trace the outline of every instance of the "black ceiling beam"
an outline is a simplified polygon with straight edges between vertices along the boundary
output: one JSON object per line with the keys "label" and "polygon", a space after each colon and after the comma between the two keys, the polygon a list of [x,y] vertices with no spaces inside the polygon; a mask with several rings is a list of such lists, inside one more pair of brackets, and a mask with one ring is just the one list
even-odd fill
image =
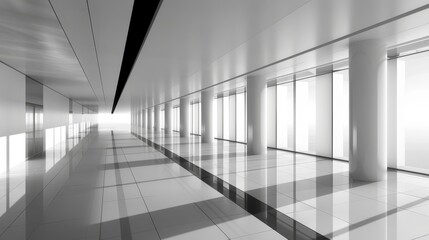
{"label": "black ceiling beam", "polygon": [[143,46],[160,6],[161,6],[162,0],[135,0],[130,21],[128,33],[125,47],[119,76],[115,95],[111,113],[113,114],[115,110],[125,86],[139,54]]}

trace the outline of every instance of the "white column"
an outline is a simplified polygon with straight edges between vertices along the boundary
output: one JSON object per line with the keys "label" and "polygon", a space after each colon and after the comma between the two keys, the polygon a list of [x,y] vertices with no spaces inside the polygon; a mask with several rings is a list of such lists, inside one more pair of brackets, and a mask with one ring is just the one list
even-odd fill
{"label": "white column", "polygon": [[180,99],[180,137],[189,137],[190,133],[190,99],[187,97],[185,97]]}
{"label": "white column", "polygon": [[166,102],[164,106],[165,120],[165,127],[164,129],[166,134],[171,134],[173,129],[173,112],[172,103],[170,102]]}
{"label": "white column", "polygon": [[213,119],[214,105],[214,91],[213,89],[209,89],[201,92],[201,128],[202,142],[205,143],[209,143],[213,142],[214,138],[214,123]]}
{"label": "white column", "polygon": [[141,122],[141,114],[140,110],[137,110],[136,113],[137,117],[136,115],[136,122],[137,134],[140,135],[141,135],[140,120]]}
{"label": "white column", "polygon": [[149,108],[148,107],[147,112],[148,120],[147,118],[148,123],[147,127],[148,133],[152,133],[153,131],[152,124],[153,126],[152,119],[152,110],[153,109]]}
{"label": "white column", "polygon": [[144,111],[141,106],[142,105],[139,105],[140,115],[141,120],[139,128],[140,128],[141,135],[145,134],[144,133]]}
{"label": "white column", "polygon": [[385,46],[381,40],[369,39],[354,42],[350,44],[349,54],[350,98],[350,176],[352,179],[365,181],[378,181],[386,179],[387,173],[386,130],[386,71],[386,51]]}
{"label": "white column", "polygon": [[154,114],[155,128],[155,132],[158,133],[161,131],[161,124],[160,113],[161,107],[160,105],[156,105],[154,108]]}
{"label": "white column", "polygon": [[144,135],[147,131],[147,122],[146,118],[147,119],[146,117],[147,111],[146,109],[142,109],[142,131]]}
{"label": "white column", "polygon": [[131,131],[134,132],[135,132],[135,124],[134,126],[135,122],[134,118],[135,112],[135,111],[132,107],[131,114]]}
{"label": "white column", "polygon": [[397,108],[398,106],[397,101],[398,97],[397,93],[398,79],[398,63],[397,59],[390,59],[387,64],[388,73],[387,92],[387,130],[387,159],[388,167],[397,168],[398,164],[397,137],[397,130],[398,126],[397,115]]}
{"label": "white column", "polygon": [[263,154],[267,152],[267,131],[266,127],[267,97],[267,93],[266,81],[263,77],[247,76],[247,119],[248,123],[247,130],[247,153],[250,155],[256,155]]}

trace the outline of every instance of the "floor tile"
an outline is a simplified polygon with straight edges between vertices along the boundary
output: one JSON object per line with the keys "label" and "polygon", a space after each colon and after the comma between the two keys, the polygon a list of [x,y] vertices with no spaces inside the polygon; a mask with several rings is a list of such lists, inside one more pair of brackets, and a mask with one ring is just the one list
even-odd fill
{"label": "floor tile", "polygon": [[251,234],[258,233],[270,230],[270,228],[252,215],[237,215],[233,216],[230,216],[212,219],[216,224],[229,238],[236,238],[244,236]]}
{"label": "floor tile", "polygon": [[264,232],[249,235],[236,238],[232,239],[235,240],[258,240],[262,239],[279,240],[283,240],[287,239],[283,237],[283,236],[276,232],[272,230]]}

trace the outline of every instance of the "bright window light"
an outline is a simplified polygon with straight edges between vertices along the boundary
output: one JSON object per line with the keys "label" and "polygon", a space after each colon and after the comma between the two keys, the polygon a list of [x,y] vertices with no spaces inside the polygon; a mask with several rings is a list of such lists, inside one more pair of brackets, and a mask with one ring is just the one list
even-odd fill
{"label": "bright window light", "polygon": [[119,113],[115,114],[105,113],[100,113],[99,112],[98,117],[99,130],[115,130],[126,131],[130,131],[130,130],[131,120],[130,122],[131,117],[130,113]]}
{"label": "bright window light", "polygon": [[223,138],[225,139],[229,139],[230,136],[229,131],[230,131],[229,126],[229,117],[230,119],[229,112],[229,96],[223,98]]}
{"label": "bright window light", "polygon": [[0,173],[2,173],[6,171],[7,161],[7,136],[2,136],[4,137],[0,137]]}
{"label": "bright window light", "polygon": [[26,146],[26,135],[27,134],[23,133],[22,134],[18,134],[9,136],[9,169],[13,168],[21,163],[25,162],[26,154],[26,150],[25,152]]}

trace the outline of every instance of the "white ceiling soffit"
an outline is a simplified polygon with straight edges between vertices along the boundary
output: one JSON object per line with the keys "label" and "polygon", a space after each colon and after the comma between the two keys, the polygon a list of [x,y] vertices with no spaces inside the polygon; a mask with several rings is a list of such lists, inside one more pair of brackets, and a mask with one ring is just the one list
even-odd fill
{"label": "white ceiling soffit", "polygon": [[101,107],[105,105],[103,88],[99,72],[96,51],[94,43],[90,18],[87,1],[85,0],[50,0],[61,24],[79,61],[88,80],[91,88],[94,92]]}
{"label": "white ceiling soffit", "polygon": [[[272,63],[295,55],[415,9],[429,3],[429,0],[326,0],[322,1],[248,0],[231,1],[227,0],[164,0],[141,52],[120,101],[137,101],[148,107],[152,105],[176,98],[249,72]],[[313,54],[317,58],[321,54]],[[335,50],[338,46],[330,47]]]}
{"label": "white ceiling soffit", "polygon": [[106,100],[107,109],[103,109],[103,111],[111,112],[115,94],[125,46],[134,0],[88,0],[94,32],[103,83]]}
{"label": "white ceiling soffit", "polygon": [[92,88],[97,96],[101,112],[111,108],[115,92],[122,60],[133,4],[133,0],[123,0],[119,1],[115,0],[51,0],[53,6],[56,11],[85,72]]}
{"label": "white ceiling soffit", "polygon": [[[125,90],[136,87],[135,96],[142,95],[151,99],[155,96],[160,96],[160,99],[169,99],[173,96],[181,95],[202,87],[200,78],[190,79],[189,77],[209,65],[249,39],[255,36],[287,15],[306,4],[310,0],[268,0],[264,1],[258,0],[238,0],[234,1],[224,0],[213,1],[209,0],[164,0],[159,10],[142,50],[131,74]],[[124,93],[121,99],[126,97]]]}
{"label": "white ceiling soffit", "polygon": [[29,76],[70,98],[83,104],[87,105],[96,103],[96,98],[88,83],[87,79],[53,10],[48,0],[4,0],[0,2],[0,60],[8,65]]}

